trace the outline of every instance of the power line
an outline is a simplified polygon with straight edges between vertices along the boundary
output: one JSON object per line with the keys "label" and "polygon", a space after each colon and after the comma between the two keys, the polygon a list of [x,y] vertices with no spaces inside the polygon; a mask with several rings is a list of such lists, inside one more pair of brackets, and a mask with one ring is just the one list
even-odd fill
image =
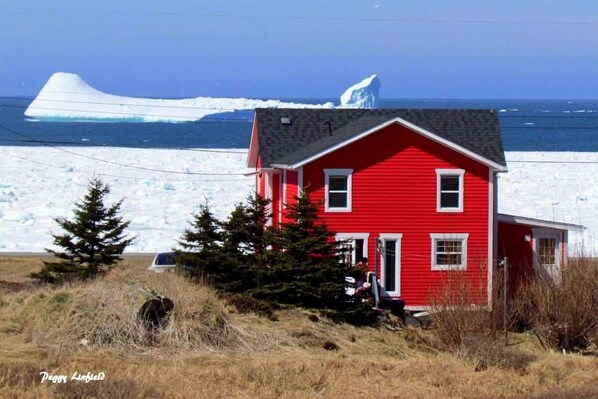
{"label": "power line", "polygon": [[536,126],[525,125],[521,126],[501,126],[501,129],[512,129],[535,130],[598,130],[598,126],[561,126],[563,127],[555,126]]}
{"label": "power line", "polygon": [[[77,142],[55,141],[46,140],[24,139],[16,139],[0,137],[0,141],[14,142],[27,143],[50,144],[56,144],[71,145],[85,147],[89,147],[89,145],[83,143]],[[170,149],[186,151],[199,152],[211,153],[232,154],[246,154],[248,150],[232,150],[216,149],[190,148],[177,147],[175,148],[170,148]],[[154,148],[152,147],[131,147],[134,148]],[[164,149],[160,147],[156,148]],[[130,147],[124,147],[127,148],[132,148]]]}
{"label": "power line", "polygon": [[[55,108],[34,106],[25,107],[27,106],[11,105],[1,105],[3,106],[13,108],[22,108],[27,109],[27,108],[43,110],[57,111],[76,112],[97,114],[118,115],[137,117],[143,118],[144,117],[155,117],[172,118],[189,119],[188,122],[195,123],[207,122],[208,121],[215,122],[226,121],[227,118],[205,118],[201,116],[164,115],[162,114],[146,114],[130,112],[107,111],[91,110],[79,110],[75,109]],[[243,122],[250,123],[250,120],[238,118],[228,118],[229,121]],[[229,112],[228,110],[223,112]]]}
{"label": "power line", "polygon": [[[183,106],[175,105],[164,105],[158,104],[154,105],[146,104],[133,104],[113,102],[97,101],[65,100],[36,98],[32,100],[51,102],[82,104],[111,105],[137,107],[165,108],[184,109],[217,110],[225,112],[241,110],[237,108],[215,107]],[[547,115],[543,111],[541,115],[529,114],[509,115],[499,111],[498,118],[520,118],[551,119],[557,118],[566,119],[598,119],[598,109],[587,111],[560,111],[556,110],[551,112],[565,113],[569,115]],[[87,95],[107,95],[104,93],[91,93],[71,91],[51,91],[49,90],[45,92],[60,93],[65,93]],[[18,100],[25,101],[31,101],[31,98],[14,97],[6,96],[1,96],[0,99]],[[0,106],[23,108],[26,106],[10,104],[0,104]],[[576,115],[584,113],[596,113],[596,115]],[[270,100],[255,99],[255,101],[266,102]],[[175,99],[166,99],[166,101],[179,101]],[[305,104],[316,106],[323,104]],[[271,101],[282,101],[279,98]],[[153,98],[149,98],[146,100],[158,100]],[[144,99],[146,98],[131,97],[137,99]],[[319,99],[323,101],[327,99]],[[462,107],[454,107],[457,109]],[[540,112],[538,111],[530,111],[533,112]],[[192,100],[195,98],[188,98]],[[489,109],[496,109],[491,107]],[[574,116],[568,114],[575,114]],[[205,97],[206,99],[211,97]]]}
{"label": "power line", "polygon": [[133,11],[113,10],[88,9],[51,8],[33,7],[0,7],[0,9],[27,11],[60,12],[108,14],[138,15],[175,16],[186,16],[212,18],[241,18],[248,19],[293,20],[337,21],[356,22],[382,22],[405,23],[429,23],[452,24],[485,25],[527,25],[531,24],[540,25],[598,25],[598,22],[590,21],[550,21],[528,20],[494,20],[490,19],[480,20],[448,19],[412,18],[379,18],[357,17],[328,16],[288,15],[233,14],[215,13],[187,12],[173,12],[145,11],[137,10]]}
{"label": "power line", "polygon": [[6,151],[2,151],[6,156],[35,164],[61,169],[69,168],[72,172],[89,175],[96,175],[116,178],[136,180],[153,180],[157,181],[180,182],[240,182],[246,180],[242,178],[240,179],[173,179],[149,177],[145,176],[141,177],[116,175],[100,172],[91,172],[73,168],[66,165],[63,166],[52,164],[29,158],[7,153]]}
{"label": "power line", "polygon": [[33,139],[29,140],[25,139],[16,139],[6,138],[0,137],[0,141],[15,142],[31,143],[46,144],[61,144],[66,145],[85,146],[85,144],[77,142],[54,141],[38,140]]}
{"label": "power line", "polygon": [[[195,172],[185,172],[150,168],[116,162],[89,156],[70,151],[63,148],[51,145],[50,147],[63,152],[73,155],[92,160],[109,164],[117,165],[122,167],[126,167],[134,169],[141,170],[156,172],[176,174],[189,175],[221,176],[243,176],[243,173],[217,173]],[[0,124],[0,128],[27,139],[31,139],[31,138],[15,130],[6,127]]]}
{"label": "power line", "polygon": [[564,161],[542,160],[508,160],[507,163],[524,163],[545,164],[598,164],[598,161]]}
{"label": "power line", "polygon": [[[155,114],[142,114],[127,112],[108,111],[88,110],[82,110],[58,108],[40,107],[28,107],[35,109],[40,109],[54,111],[79,112],[84,113],[98,114],[119,115],[129,116],[142,118],[147,117],[156,117],[171,118],[190,119],[184,123],[206,123],[233,122],[252,123],[252,120],[237,118],[210,118],[194,116],[167,115]],[[564,129],[583,130],[596,130],[598,127],[586,126],[538,126],[534,125],[506,126],[502,125],[500,129],[523,129],[546,130],[560,130]],[[554,118],[566,120],[579,119],[598,119],[598,116],[594,117],[572,117],[570,118],[559,116]],[[527,119],[548,119],[553,117],[546,116],[541,117],[528,116]],[[8,105],[4,105],[0,104],[0,108],[3,106],[17,108],[28,108],[24,106]]]}
{"label": "power line", "polygon": [[[179,109],[198,110],[207,110],[222,111],[218,113],[224,113],[238,111],[251,111],[252,108],[239,109],[237,108],[215,107],[186,106],[168,105],[134,104],[111,102],[90,101],[68,100],[46,99],[35,98],[36,100],[48,102],[56,102],[70,104],[114,105],[115,106]],[[498,115],[499,118],[530,119],[565,119],[569,120],[576,119],[598,119],[598,111],[595,115],[544,115],[546,114],[538,115]],[[92,112],[122,114],[136,116],[154,116],[197,119],[197,116],[158,115],[137,114],[128,112],[124,113],[120,113],[115,111],[98,111],[87,109],[78,110],[76,109],[69,109],[34,106],[30,108],[49,110],[62,111],[83,112],[87,113]],[[240,118],[205,118],[204,116],[203,120],[210,119],[217,121],[234,121],[251,122],[251,120]],[[0,104],[0,107],[20,108],[27,109],[29,106],[10,104]],[[8,97],[2,96],[1,99],[16,99],[29,101],[31,99],[25,99],[13,97]],[[572,111],[568,112],[560,111],[553,111],[557,112],[571,114],[577,114],[582,112]],[[317,107],[323,104],[305,104]],[[70,92],[74,94],[88,94],[81,92]],[[258,99],[255,101],[268,101]],[[587,113],[595,113],[593,110]],[[282,100],[272,100],[276,102]],[[156,99],[147,99],[151,101]]]}
{"label": "power line", "polygon": [[[136,104],[95,101],[67,100],[51,99],[46,99],[37,97],[33,100],[39,101],[52,102],[85,104],[108,105],[113,105],[135,107],[167,108],[182,109],[188,109],[192,110],[196,109],[201,110],[219,110],[226,112],[235,111],[235,108],[219,107],[210,107],[188,106],[177,105],[149,104]],[[144,100],[155,101],[160,99],[149,98],[129,97],[138,100]],[[86,95],[93,94],[95,93],[75,92],[69,92],[72,94],[77,94]],[[17,100],[17,97],[0,97],[4,99],[8,99]],[[165,99],[165,101],[178,101],[180,100],[169,99]],[[108,95],[112,96],[111,94],[97,93],[99,95]],[[55,91],[46,91],[50,93]],[[265,100],[257,100],[261,102]],[[190,99],[194,101],[194,98]]]}

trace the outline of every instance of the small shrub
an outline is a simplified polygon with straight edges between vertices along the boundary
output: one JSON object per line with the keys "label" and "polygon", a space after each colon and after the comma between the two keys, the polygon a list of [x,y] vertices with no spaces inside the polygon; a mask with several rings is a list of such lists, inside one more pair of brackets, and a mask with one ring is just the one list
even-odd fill
{"label": "small shrub", "polygon": [[598,333],[598,267],[593,261],[582,259],[570,261],[562,273],[560,281],[555,281],[548,276],[537,273],[534,279],[524,286],[519,294],[521,299],[527,306],[520,308],[520,316],[524,323],[531,326],[544,347],[568,351],[572,351],[587,348]]}

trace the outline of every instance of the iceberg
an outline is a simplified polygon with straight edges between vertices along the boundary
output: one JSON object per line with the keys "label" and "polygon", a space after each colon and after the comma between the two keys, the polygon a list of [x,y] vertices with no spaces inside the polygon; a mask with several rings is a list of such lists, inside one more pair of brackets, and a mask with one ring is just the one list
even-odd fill
{"label": "iceberg", "polygon": [[[266,100],[239,98],[223,98],[201,97],[181,99],[162,99],[140,98],[114,95],[102,92],[89,85],[77,74],[58,72],[52,75],[25,112],[25,116],[31,119],[47,121],[106,121],[115,122],[119,121],[130,122],[193,122],[210,115],[220,118],[242,110],[251,111],[256,108],[335,108],[331,101],[323,104],[309,104],[286,102],[275,100]],[[377,102],[379,79],[374,75],[349,89],[353,93],[346,98],[341,98],[341,108],[374,107]],[[253,115],[240,113],[250,120]]]}
{"label": "iceberg", "polygon": [[380,82],[376,74],[369,77],[347,89],[340,97],[341,103],[341,107],[350,108],[378,108],[378,102]]}

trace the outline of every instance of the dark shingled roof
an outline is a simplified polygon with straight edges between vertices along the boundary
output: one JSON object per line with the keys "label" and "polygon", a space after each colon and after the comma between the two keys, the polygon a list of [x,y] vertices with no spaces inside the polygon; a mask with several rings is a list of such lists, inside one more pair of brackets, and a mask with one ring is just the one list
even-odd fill
{"label": "dark shingled roof", "polygon": [[[423,129],[452,142],[488,160],[506,167],[498,117],[494,110],[424,109],[285,109],[269,108],[255,110],[258,130],[258,147],[263,167],[269,167],[275,164],[292,165],[390,120],[399,117]],[[281,118],[289,118],[292,124],[286,125],[281,123]],[[333,132],[331,136],[328,121]]]}

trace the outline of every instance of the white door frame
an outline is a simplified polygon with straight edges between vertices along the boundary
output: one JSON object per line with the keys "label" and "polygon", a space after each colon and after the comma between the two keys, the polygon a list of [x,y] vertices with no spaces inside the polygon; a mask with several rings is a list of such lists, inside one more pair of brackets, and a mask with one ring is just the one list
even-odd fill
{"label": "white door frame", "polygon": [[[392,296],[401,296],[401,247],[402,233],[381,233],[379,236],[380,240],[383,241],[383,250],[380,255],[380,283],[387,295]],[[384,286],[386,278],[385,274],[386,262],[385,256],[386,246],[386,240],[391,240],[396,241],[395,248],[395,290],[389,292]]]}

